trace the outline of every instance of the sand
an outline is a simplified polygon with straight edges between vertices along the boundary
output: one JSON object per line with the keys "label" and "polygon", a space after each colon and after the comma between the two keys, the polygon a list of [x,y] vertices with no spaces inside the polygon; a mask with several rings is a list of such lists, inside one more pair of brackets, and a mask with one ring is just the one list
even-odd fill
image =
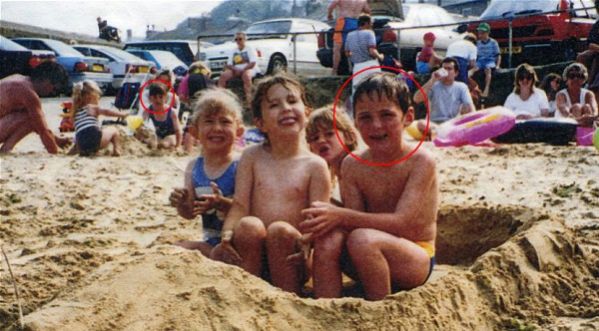
{"label": "sand", "polygon": [[[423,146],[433,152],[437,160],[442,196],[438,222],[437,263],[430,282],[411,291],[396,293],[377,303],[355,298],[327,300],[304,299],[280,290],[238,268],[206,259],[199,254],[170,245],[177,239],[201,239],[200,222],[181,219],[168,204],[169,190],[182,184],[183,169],[191,157],[174,154],[151,154],[136,141],[125,139],[125,156],[85,158],[49,155],[26,143],[10,155],[0,156],[0,243],[9,257],[21,295],[27,330],[426,330],[599,330],[599,153],[590,147],[555,147],[536,144],[493,147],[436,148],[428,143]],[[17,329],[19,312],[4,260],[0,269],[0,329]]]}

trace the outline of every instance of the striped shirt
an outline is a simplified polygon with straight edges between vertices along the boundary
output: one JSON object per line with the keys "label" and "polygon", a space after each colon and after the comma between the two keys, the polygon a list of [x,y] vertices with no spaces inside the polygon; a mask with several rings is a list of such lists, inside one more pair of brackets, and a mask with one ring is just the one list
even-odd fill
{"label": "striped shirt", "polygon": [[91,127],[95,127],[99,128],[100,126],[97,118],[93,116],[88,114],[88,107],[86,106],[79,109],[75,115],[74,120],[76,135],[85,129]]}

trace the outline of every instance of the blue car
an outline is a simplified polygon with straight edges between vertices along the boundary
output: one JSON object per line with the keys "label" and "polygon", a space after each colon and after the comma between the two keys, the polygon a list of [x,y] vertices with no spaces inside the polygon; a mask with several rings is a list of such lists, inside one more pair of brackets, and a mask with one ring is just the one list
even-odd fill
{"label": "blue car", "polygon": [[73,84],[89,79],[94,81],[105,91],[112,85],[113,75],[110,70],[109,61],[106,59],[91,57],[87,57],[70,46],[60,41],[48,39],[36,38],[14,38],[13,41],[31,50],[40,50],[53,51],[56,55],[56,61],[65,68],[69,76],[69,86],[65,92],[70,95]]}

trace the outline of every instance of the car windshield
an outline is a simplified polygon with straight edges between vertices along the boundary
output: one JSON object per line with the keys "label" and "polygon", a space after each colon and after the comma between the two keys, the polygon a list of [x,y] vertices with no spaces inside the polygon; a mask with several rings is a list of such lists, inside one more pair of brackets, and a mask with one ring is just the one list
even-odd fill
{"label": "car windshield", "polygon": [[481,19],[488,19],[505,17],[511,14],[516,15],[522,15],[545,12],[549,12],[558,10],[560,0],[536,0],[516,1],[494,0],[480,16]]}
{"label": "car windshield", "polygon": [[28,51],[28,49],[14,42],[13,41],[2,36],[0,36],[0,48],[1,50],[12,51]]}
{"label": "car windshield", "polygon": [[60,56],[85,57],[84,56],[84,55],[72,47],[65,44],[59,41],[51,40],[44,40],[44,41],[54,52]]}
{"label": "car windshield", "polygon": [[[248,34],[248,39],[262,39],[267,37],[276,38],[286,38],[287,33],[289,33],[291,26],[291,21],[277,21],[273,22],[269,22],[254,24],[249,27],[246,31],[247,36]],[[261,35],[252,37],[251,34],[268,34],[268,36]]]}
{"label": "car windshield", "polygon": [[122,61],[138,61],[141,59],[140,58],[130,53],[116,48],[110,47],[99,47],[99,50],[104,52]]}

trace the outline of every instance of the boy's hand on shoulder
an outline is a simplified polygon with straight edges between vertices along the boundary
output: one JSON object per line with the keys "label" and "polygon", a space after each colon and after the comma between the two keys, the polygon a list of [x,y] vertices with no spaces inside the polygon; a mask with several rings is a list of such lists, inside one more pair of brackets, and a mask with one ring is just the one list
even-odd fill
{"label": "boy's hand on shoulder", "polygon": [[343,218],[342,216],[343,208],[337,207],[329,203],[318,201],[312,203],[310,208],[302,210],[302,215],[307,219],[299,224],[299,228],[302,233],[311,233],[311,239],[319,237],[327,233],[340,225]]}

